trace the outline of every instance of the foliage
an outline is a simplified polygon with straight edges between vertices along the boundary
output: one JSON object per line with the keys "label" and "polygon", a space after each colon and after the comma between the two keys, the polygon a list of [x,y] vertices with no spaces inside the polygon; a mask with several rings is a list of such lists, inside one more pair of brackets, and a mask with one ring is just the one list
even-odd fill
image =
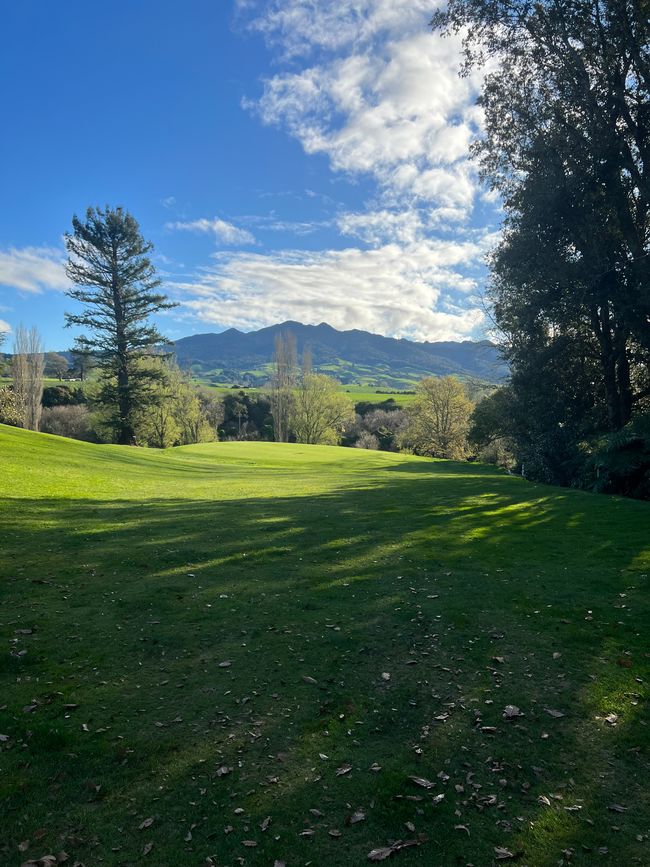
{"label": "foliage", "polygon": [[415,401],[407,410],[409,422],[401,437],[403,445],[413,448],[417,454],[454,459],[464,459],[468,453],[467,436],[472,405],[467,397],[462,384],[453,377],[430,378],[421,381],[417,388]]}
{"label": "foliage", "polygon": [[82,388],[65,385],[60,385],[56,386],[48,386],[43,389],[42,402],[43,407],[51,407],[63,405],[74,405],[86,403],[86,396]]}
{"label": "foliage", "polygon": [[164,295],[155,291],[160,284],[153,265],[147,255],[153,248],[152,244],[143,240],[137,221],[121,208],[112,209],[88,208],[84,222],[75,215],[72,221],[73,231],[65,236],[68,255],[66,274],[76,287],[67,292],[68,296],[84,306],[81,314],[66,314],[66,325],[79,325],[90,330],[91,336],[80,338],[75,348],[79,358],[92,354],[101,372],[102,387],[97,400],[109,411],[108,419],[113,428],[116,441],[121,444],[130,444],[135,434],[135,414],[143,409],[150,393],[148,388],[159,373],[153,366],[139,363],[164,341],[162,336],[150,320],[151,315],[174,306]]}
{"label": "foliage", "polygon": [[380,446],[378,437],[374,434],[366,430],[363,430],[356,439],[354,443],[355,448],[374,450],[379,450]]}
{"label": "foliage", "polygon": [[302,376],[301,382],[295,394],[291,425],[297,442],[311,444],[336,444],[348,425],[354,422],[354,409],[350,399],[339,391],[339,383],[332,378],[322,374],[307,373]]}
{"label": "foliage", "polygon": [[477,449],[477,455],[480,460],[500,466],[509,467],[514,466],[514,419],[513,414],[515,397],[511,387],[505,386],[482,398],[474,407],[471,417],[468,438],[469,443]]}
{"label": "foliage", "polygon": [[206,399],[173,361],[160,357],[153,357],[140,362],[153,372],[146,400],[134,415],[134,428],[138,444],[163,449],[171,446],[213,441],[217,438],[217,427],[222,416],[219,410],[219,402],[213,398]]}
{"label": "foliage", "polygon": [[22,426],[23,416],[21,410],[16,401],[16,397],[13,388],[5,387],[0,389],[0,423],[13,426]]}
{"label": "foliage", "polygon": [[72,357],[72,363],[71,372],[82,381],[85,381],[88,375],[96,365],[95,359],[91,351],[87,347],[89,341],[84,335],[78,338],[76,344],[71,351]]}
{"label": "foliage", "polygon": [[90,412],[87,406],[82,404],[68,404],[45,407],[42,414],[41,427],[42,432],[84,441],[97,442],[97,435],[94,430]]}
{"label": "foliage", "polygon": [[223,420],[221,429],[224,439],[273,440],[273,419],[271,413],[271,401],[269,395],[262,393],[251,393],[241,391],[233,393],[228,393],[223,398]]}
{"label": "foliage", "polygon": [[45,376],[52,377],[62,380],[65,375],[69,372],[70,366],[66,357],[58,353],[50,352],[45,354]]}
{"label": "foliage", "polygon": [[613,492],[641,499],[650,499],[650,412],[636,417],[625,427],[602,438],[597,444],[587,464],[588,479],[594,490],[607,493]]}
{"label": "foliage", "polygon": [[585,467],[581,441],[626,425],[650,393],[650,286],[647,257],[650,253],[650,126],[646,112],[650,93],[650,21],[644,4],[624,0],[576,0],[572,2],[509,0],[452,0],[434,19],[435,27],[464,33],[468,68],[489,61],[481,100],[485,115],[485,136],[476,148],[483,176],[502,197],[506,214],[503,238],[493,256],[491,299],[513,375],[511,384],[518,406],[515,443],[518,458],[537,479],[578,485]]}
{"label": "foliage", "polygon": [[360,404],[365,412],[359,413],[359,403],[355,407],[357,412],[355,423],[346,429],[342,444],[358,446],[360,441],[367,443],[358,447],[369,448],[375,448],[386,451],[395,451],[399,449],[402,434],[408,423],[408,415],[393,402],[386,402],[382,405],[388,405],[388,409],[381,409],[371,404]]}

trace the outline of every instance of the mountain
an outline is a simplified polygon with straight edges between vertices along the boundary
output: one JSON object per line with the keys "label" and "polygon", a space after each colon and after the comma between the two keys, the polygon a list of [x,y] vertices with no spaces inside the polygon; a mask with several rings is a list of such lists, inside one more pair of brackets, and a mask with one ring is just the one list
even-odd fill
{"label": "mountain", "polygon": [[314,370],[333,374],[344,383],[362,382],[368,385],[385,385],[396,388],[406,387],[425,376],[454,374],[464,378],[475,378],[492,382],[504,380],[508,369],[499,356],[497,347],[489,341],[472,341],[418,342],[381,336],[357,329],[340,331],[325,323],[315,326],[288,321],[251,332],[242,332],[233,328],[223,332],[193,335],[176,341],[174,347],[179,363],[205,376],[211,373],[217,378],[232,382],[257,381],[268,378],[276,334],[288,331],[295,335],[299,356],[306,346],[311,350]]}

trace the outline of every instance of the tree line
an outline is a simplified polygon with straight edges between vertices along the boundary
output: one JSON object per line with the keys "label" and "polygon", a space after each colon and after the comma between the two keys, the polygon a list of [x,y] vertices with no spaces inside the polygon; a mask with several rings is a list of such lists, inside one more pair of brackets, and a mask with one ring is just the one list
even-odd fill
{"label": "tree line", "polygon": [[491,257],[488,301],[512,375],[506,388],[492,397],[479,413],[476,432],[484,442],[509,446],[522,473],[535,480],[645,497],[650,497],[650,22],[647,3],[640,0],[450,0],[431,22],[437,32],[462,34],[465,52],[464,74],[481,67],[485,75],[481,99],[486,132],[473,149],[483,179],[500,198],[506,211],[501,240]]}

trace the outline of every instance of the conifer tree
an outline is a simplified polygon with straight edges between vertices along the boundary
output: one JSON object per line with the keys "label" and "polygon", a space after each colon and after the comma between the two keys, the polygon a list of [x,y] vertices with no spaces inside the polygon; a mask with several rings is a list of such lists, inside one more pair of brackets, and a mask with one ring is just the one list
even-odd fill
{"label": "conifer tree", "polygon": [[88,208],[84,221],[74,215],[72,222],[73,230],[65,236],[68,258],[66,273],[75,287],[66,293],[85,307],[81,313],[66,314],[66,325],[80,325],[89,331],[79,350],[92,353],[100,370],[102,384],[98,400],[108,411],[116,442],[123,444],[134,442],[134,414],[148,399],[148,386],[157,375],[156,368],[137,363],[164,342],[162,335],[150,321],[151,314],[176,306],[156,290],[160,284],[151,261],[147,255],[154,246],[143,239],[137,222],[132,215],[120,207],[107,208]]}

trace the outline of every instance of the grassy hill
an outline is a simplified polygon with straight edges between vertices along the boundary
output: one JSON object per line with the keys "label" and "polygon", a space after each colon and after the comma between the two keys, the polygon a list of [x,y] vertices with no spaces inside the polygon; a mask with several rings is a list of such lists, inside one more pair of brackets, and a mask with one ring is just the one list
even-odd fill
{"label": "grassy hill", "polygon": [[490,468],[359,450],[263,443],[217,443],[158,452],[78,443],[0,426],[0,633],[4,644],[0,662],[0,863],[12,865],[64,850],[72,863],[184,865],[360,865],[371,850],[399,839],[420,844],[394,852],[395,865],[491,865],[500,846],[528,865],[556,865],[564,859],[578,865],[650,864],[648,769],[650,507],[646,504],[536,486]]}

